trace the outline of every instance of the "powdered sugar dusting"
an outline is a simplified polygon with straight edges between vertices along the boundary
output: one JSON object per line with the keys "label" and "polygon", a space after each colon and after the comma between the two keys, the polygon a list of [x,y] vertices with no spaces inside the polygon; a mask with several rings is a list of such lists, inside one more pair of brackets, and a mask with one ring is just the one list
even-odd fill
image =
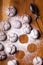
{"label": "powdered sugar dusting", "polygon": [[[14,33],[15,33],[19,36],[18,37],[23,34],[25,34],[24,29],[23,31],[23,27],[22,27],[19,29],[15,29],[13,26],[14,21],[16,20],[20,20],[21,21],[19,16],[15,17],[11,17],[9,20],[9,21],[11,25],[11,29],[10,30],[6,32],[7,38],[7,40],[3,42],[1,41],[4,45],[6,50],[6,45],[9,44],[7,45],[11,44],[16,46],[17,48],[17,50],[22,50],[26,53],[25,54],[29,53],[28,54],[30,53],[27,51],[27,46],[32,43],[40,43],[40,40],[36,40],[30,37],[30,34],[26,34],[28,35],[28,43],[24,44],[21,44],[18,38],[17,42],[12,43],[8,38],[8,37],[11,33],[12,36],[11,32]],[[3,24],[3,23],[2,22],[2,24]],[[15,26],[16,26],[16,25],[15,24]],[[1,27],[1,26],[0,25],[0,27]]]}

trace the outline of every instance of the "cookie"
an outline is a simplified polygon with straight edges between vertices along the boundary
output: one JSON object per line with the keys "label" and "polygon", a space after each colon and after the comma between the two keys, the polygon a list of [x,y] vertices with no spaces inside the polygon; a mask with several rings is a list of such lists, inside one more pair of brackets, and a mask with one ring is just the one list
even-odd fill
{"label": "cookie", "polygon": [[20,60],[24,58],[25,54],[26,53],[22,50],[18,50],[16,54],[15,55],[16,58]]}
{"label": "cookie", "polygon": [[40,34],[38,30],[34,29],[33,29],[30,34],[31,38],[36,39],[38,39],[40,36]]}
{"label": "cookie", "polygon": [[15,54],[16,52],[16,46],[14,45],[7,45],[5,49],[5,52],[11,55]]}
{"label": "cookie", "polygon": [[6,11],[6,15],[8,15],[10,17],[15,16],[17,12],[16,8],[12,6],[8,6],[10,7],[6,8],[5,13]]}
{"label": "cookie", "polygon": [[9,33],[8,39],[13,43],[17,41],[18,39],[18,35],[16,33],[12,33],[12,31],[10,35]]}
{"label": "cookie", "polygon": [[20,43],[23,44],[28,43],[28,36],[25,34],[21,35],[20,34],[19,39]]}
{"label": "cookie", "polygon": [[5,32],[1,31],[0,32],[0,41],[5,41],[7,38],[7,36]]}
{"label": "cookie", "polygon": [[16,60],[9,60],[7,64],[8,65],[18,65]]}
{"label": "cookie", "polygon": [[10,22],[6,21],[3,22],[3,27],[4,31],[8,31],[11,27],[11,26]]}
{"label": "cookie", "polygon": [[7,57],[6,53],[3,51],[1,51],[0,54],[0,61],[5,60]]}
{"label": "cookie", "polygon": [[23,26],[22,25],[21,21],[17,20],[14,20],[12,24],[15,29],[19,29]]}
{"label": "cookie", "polygon": [[1,42],[0,44],[0,51],[3,51],[4,50],[4,46]]}
{"label": "cookie", "polygon": [[41,58],[37,56],[38,57],[34,57],[33,61],[33,65],[42,65],[42,59]]}
{"label": "cookie", "polygon": [[28,23],[24,23],[26,24],[23,24],[23,29],[24,33],[29,34],[31,32],[32,28]]}
{"label": "cookie", "polygon": [[37,52],[37,45],[33,43],[32,43],[28,45],[27,48],[28,52],[32,53]]}
{"label": "cookie", "polygon": [[22,24],[26,23],[30,23],[32,19],[30,16],[31,15],[23,14],[25,15],[21,16],[21,20]]}

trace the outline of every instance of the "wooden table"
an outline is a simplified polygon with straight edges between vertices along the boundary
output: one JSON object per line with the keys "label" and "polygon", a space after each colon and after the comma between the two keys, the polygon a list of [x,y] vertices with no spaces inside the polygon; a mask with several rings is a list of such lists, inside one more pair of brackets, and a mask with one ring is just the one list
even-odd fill
{"label": "wooden table", "polygon": [[[32,16],[33,19],[34,20],[34,15],[31,12],[29,8],[31,2],[34,2],[32,0],[0,0],[0,4],[1,6],[0,6],[0,21],[2,21],[2,20],[6,20],[8,17],[6,15],[4,11],[4,9],[6,9],[6,7],[8,7],[9,5],[12,5],[16,7],[19,15],[23,15],[23,14],[29,14],[30,16]],[[37,51],[37,54],[35,54],[33,56],[31,56],[31,60],[33,59],[33,57],[37,55],[37,56],[40,56],[41,58],[43,58],[43,0],[35,0],[35,4],[37,5],[40,11],[40,15],[41,17],[37,21],[40,27],[41,31],[40,32],[42,31],[40,39],[41,40],[40,44],[38,44],[38,51]],[[30,58],[30,56],[27,56],[25,57],[26,60],[21,60],[19,61],[19,65],[32,65],[32,63],[31,62],[30,63],[28,62]],[[5,61],[0,61],[0,65],[7,65],[7,61],[12,58],[8,58]],[[32,21],[32,23],[31,23],[35,28],[39,29],[39,27],[38,26],[37,23],[35,21]],[[26,61],[27,60],[27,61]]]}

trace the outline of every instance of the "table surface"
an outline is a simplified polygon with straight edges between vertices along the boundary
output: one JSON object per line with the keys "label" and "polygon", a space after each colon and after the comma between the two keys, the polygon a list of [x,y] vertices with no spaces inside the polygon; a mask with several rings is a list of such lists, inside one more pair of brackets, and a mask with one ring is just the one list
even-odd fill
{"label": "table surface", "polygon": [[[32,16],[33,20],[31,24],[33,25],[33,27],[37,28],[37,29],[39,29],[40,32],[41,34],[40,40],[41,40],[40,44],[38,44],[38,46],[39,48],[38,48],[38,51],[36,52],[36,54],[34,54],[33,56],[31,56],[31,61],[33,59],[33,57],[37,55],[37,56],[40,56],[41,58],[43,58],[43,0],[0,0],[0,4],[1,6],[0,6],[0,21],[7,19],[8,17],[5,15],[4,9],[6,9],[6,7],[8,7],[9,5],[12,5],[16,7],[19,15],[23,15],[23,14],[29,14],[30,16]],[[32,3],[34,1],[34,3],[38,6],[39,9],[39,12],[40,12],[40,18],[37,21],[38,22],[39,26],[37,25],[37,23],[34,21],[34,14],[31,13],[30,9],[29,9],[30,3]],[[26,60],[23,60],[24,59],[20,60],[20,61],[18,60],[19,61],[19,65],[32,65],[32,63],[31,62],[30,63],[28,62],[30,58],[30,57],[28,58],[28,56],[25,57],[25,59],[29,59],[26,61]],[[12,57],[11,58],[7,58],[5,61],[0,61],[0,65],[7,65],[7,61],[12,58]],[[39,26],[40,26],[40,29],[39,29]],[[40,29],[42,30],[40,31]]]}

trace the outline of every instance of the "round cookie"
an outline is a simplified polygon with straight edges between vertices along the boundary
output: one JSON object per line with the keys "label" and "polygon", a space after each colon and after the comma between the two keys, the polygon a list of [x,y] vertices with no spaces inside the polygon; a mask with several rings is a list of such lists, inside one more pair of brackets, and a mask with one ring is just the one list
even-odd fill
{"label": "round cookie", "polygon": [[25,34],[23,34],[19,36],[19,40],[21,44],[29,43],[28,42],[28,36]]}
{"label": "round cookie", "polygon": [[24,58],[25,54],[26,53],[22,50],[18,50],[16,54],[15,55],[16,58],[20,60]]}
{"label": "round cookie", "polygon": [[17,11],[15,7],[11,6],[10,6],[7,8],[6,9],[5,13],[6,11],[6,15],[10,16],[11,17],[16,15]]}
{"label": "round cookie", "polygon": [[8,31],[11,27],[11,26],[10,22],[6,21],[3,22],[3,27],[4,31]]}
{"label": "round cookie", "polygon": [[18,35],[15,33],[10,32],[12,33],[8,35],[8,39],[13,43],[17,41],[18,39]]}
{"label": "round cookie", "polygon": [[37,45],[33,43],[32,43],[28,45],[27,48],[28,52],[33,53],[37,51]]}
{"label": "round cookie", "polygon": [[41,58],[37,56],[37,58],[36,56],[33,60],[33,65],[42,65],[42,59]]}
{"label": "round cookie", "polygon": [[0,41],[5,41],[7,38],[6,33],[2,31],[0,31]]}
{"label": "round cookie", "polygon": [[21,21],[17,20],[15,20],[13,24],[13,27],[16,29],[20,29],[22,26]]}
{"label": "round cookie", "polygon": [[5,60],[7,57],[6,53],[3,51],[1,51],[0,54],[0,61]]}
{"label": "round cookie", "polygon": [[11,55],[16,53],[16,46],[14,45],[7,45],[5,49],[5,52]]}
{"label": "round cookie", "polygon": [[23,29],[24,33],[29,34],[31,32],[32,28],[28,23],[24,23],[26,24],[23,24]]}
{"label": "round cookie", "polygon": [[7,64],[8,65],[18,65],[16,60],[9,60]]}
{"label": "round cookie", "polygon": [[3,51],[4,50],[4,46],[1,42],[0,44],[0,51]]}
{"label": "round cookie", "polygon": [[34,39],[40,38],[39,37],[40,35],[38,30],[34,29],[33,29],[30,34],[30,36]]}
{"label": "round cookie", "polygon": [[21,16],[21,20],[22,24],[26,23],[30,23],[32,19],[30,16],[31,15],[23,14],[25,15]]}

